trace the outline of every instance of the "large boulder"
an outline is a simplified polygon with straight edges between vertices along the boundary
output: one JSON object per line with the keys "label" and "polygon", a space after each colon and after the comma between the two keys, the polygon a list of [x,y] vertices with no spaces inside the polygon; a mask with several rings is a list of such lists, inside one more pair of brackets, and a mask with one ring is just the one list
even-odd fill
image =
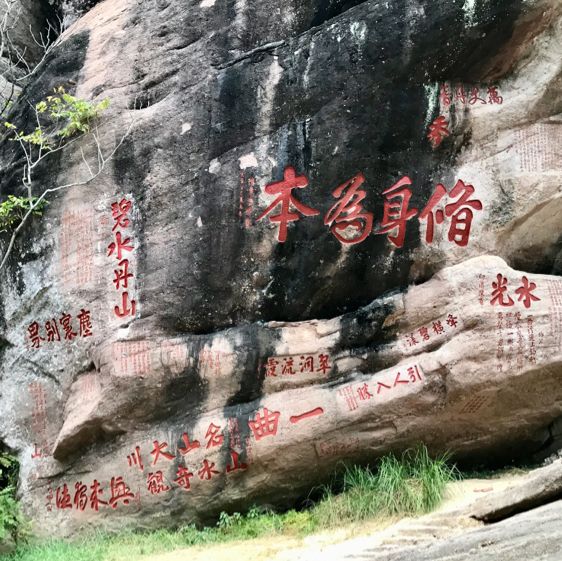
{"label": "large boulder", "polygon": [[[366,2],[148,1],[113,0],[99,3],[67,30],[14,109],[13,119],[25,124],[31,105],[61,82],[88,100],[109,97],[113,104],[96,132],[101,154],[114,156],[100,167],[92,137],[73,143],[39,169],[34,190],[70,185],[51,194],[47,212],[24,227],[2,272],[1,292],[0,436],[20,454],[22,499],[39,533],[68,534],[89,527],[150,527],[208,520],[224,509],[240,509],[253,504],[288,505],[328,478],[341,460],[363,461],[425,441],[433,451],[449,450],[467,461],[503,461],[551,445],[550,428],[562,414],[561,258],[559,241],[562,212],[559,121],[562,48],[562,7],[557,0]],[[6,141],[0,148],[0,160],[11,164],[1,193],[19,192],[17,147]]]}

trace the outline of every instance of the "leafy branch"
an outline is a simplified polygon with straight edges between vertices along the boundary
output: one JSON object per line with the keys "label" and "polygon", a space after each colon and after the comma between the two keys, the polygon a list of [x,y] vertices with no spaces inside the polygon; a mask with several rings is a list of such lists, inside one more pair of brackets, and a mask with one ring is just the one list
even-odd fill
{"label": "leafy branch", "polygon": [[[0,262],[0,270],[4,267],[12,250],[17,236],[31,215],[41,215],[47,203],[45,196],[70,187],[85,185],[93,181],[103,172],[108,161],[111,160],[132,129],[132,121],[122,137],[108,154],[102,150],[97,123],[101,115],[109,106],[109,100],[105,99],[97,103],[90,102],[68,94],[62,87],[56,87],[53,94],[32,107],[35,115],[36,126],[32,132],[19,131],[13,123],[5,122],[4,126],[13,134],[12,141],[18,142],[25,156],[25,161],[22,178],[22,182],[27,191],[27,197],[15,197],[4,202],[6,214],[3,221],[0,213],[0,231],[13,230],[8,246]],[[38,165],[47,157],[63,149],[76,142],[89,139],[93,141],[94,147],[92,161],[88,162],[82,146],[80,149],[82,162],[87,173],[84,178],[74,182],[47,189],[38,197],[34,197],[32,193],[33,174]]]}

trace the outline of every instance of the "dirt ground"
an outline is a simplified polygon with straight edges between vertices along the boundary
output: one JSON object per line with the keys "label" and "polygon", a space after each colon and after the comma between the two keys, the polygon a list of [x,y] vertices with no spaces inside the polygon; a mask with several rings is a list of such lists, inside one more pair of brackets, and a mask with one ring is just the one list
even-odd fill
{"label": "dirt ground", "polygon": [[504,489],[521,479],[525,475],[512,473],[493,479],[470,479],[453,483],[448,486],[446,498],[438,511],[417,519],[409,518],[398,521],[374,522],[345,526],[340,529],[324,532],[301,538],[294,538],[275,535],[269,538],[194,547],[152,556],[143,557],[138,561],[230,561],[243,558],[256,559],[263,561],[283,561],[312,558],[321,553],[325,548],[339,544],[347,553],[356,550],[360,552],[367,544],[371,547],[374,542],[383,540],[389,543],[398,540],[408,540],[413,531],[418,531],[424,527],[433,528],[436,520],[442,520],[444,515],[451,512],[451,531],[459,529],[460,519],[455,524],[455,514],[460,512],[475,499],[487,493]]}

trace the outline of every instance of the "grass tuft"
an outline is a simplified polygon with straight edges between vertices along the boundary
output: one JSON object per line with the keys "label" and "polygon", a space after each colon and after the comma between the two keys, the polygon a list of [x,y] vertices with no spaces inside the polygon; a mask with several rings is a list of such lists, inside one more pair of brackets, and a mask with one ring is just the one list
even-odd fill
{"label": "grass tuft", "polygon": [[373,518],[386,518],[404,515],[415,515],[428,512],[436,508],[442,500],[448,483],[460,478],[460,474],[454,466],[449,465],[449,456],[445,454],[432,460],[425,445],[421,445],[415,449],[407,451],[399,457],[392,454],[382,457],[374,470],[367,467],[353,466],[345,468],[343,475],[343,492],[335,496],[330,489],[326,489],[322,500],[315,508],[319,526],[328,527],[341,525],[342,521],[357,522]]}

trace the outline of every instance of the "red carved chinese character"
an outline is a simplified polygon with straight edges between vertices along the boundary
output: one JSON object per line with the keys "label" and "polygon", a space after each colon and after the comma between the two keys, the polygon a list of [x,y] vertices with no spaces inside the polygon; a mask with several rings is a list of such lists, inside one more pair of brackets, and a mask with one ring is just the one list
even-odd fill
{"label": "red carved chinese character", "polygon": [[247,464],[239,461],[239,455],[235,450],[230,450],[230,453],[232,461],[232,465],[227,465],[226,470],[226,474],[231,473],[237,470],[244,470],[248,468]]}
{"label": "red carved chinese character", "polygon": [[228,426],[229,442],[230,446],[241,447],[241,436],[240,431],[239,422],[237,418],[228,418]]}
{"label": "red carved chinese character", "polygon": [[462,104],[466,104],[467,99],[464,87],[460,85],[456,87],[455,92],[455,101],[459,100]]}
{"label": "red carved chinese character", "polygon": [[69,493],[67,484],[65,483],[62,488],[62,490],[59,486],[56,490],[56,507],[59,509],[72,509],[71,497]]}
{"label": "red carved chinese character", "polygon": [[75,487],[74,504],[77,510],[84,511],[88,504],[88,498],[87,494],[88,488],[87,486],[82,484],[82,482],[76,482]]}
{"label": "red carved chinese character", "polygon": [[34,444],[34,452],[32,452],[31,457],[33,459],[41,458],[44,457],[43,453],[40,447],[39,448],[37,444]]}
{"label": "red carved chinese character", "polygon": [[388,385],[380,382],[377,382],[377,394],[380,394],[381,390],[381,388],[391,389],[392,388]]}
{"label": "red carved chinese character", "polygon": [[78,336],[76,332],[73,331],[72,324],[72,316],[68,314],[64,313],[61,317],[59,321],[63,328],[65,333],[65,339],[71,341]]}
{"label": "red carved chinese character", "polygon": [[110,485],[111,489],[111,497],[108,503],[114,510],[118,506],[118,501],[123,501],[123,505],[129,505],[130,499],[134,499],[134,495],[126,484],[121,476],[117,477],[112,477]]}
{"label": "red carved chinese character", "polygon": [[40,348],[40,342],[44,340],[44,338],[40,337],[39,333],[40,327],[37,322],[33,322],[27,329],[33,348]]}
{"label": "red carved chinese character", "polygon": [[130,224],[130,220],[126,217],[132,207],[132,202],[124,198],[120,202],[112,203],[111,207],[112,209],[112,214],[115,224],[112,229],[113,232],[117,227],[127,228]]}
{"label": "red carved chinese character", "polygon": [[421,381],[422,379],[417,365],[408,368],[408,372],[410,379],[411,383],[416,381],[416,376]]}
{"label": "red carved chinese character", "polygon": [[90,314],[90,310],[81,309],[80,313],[77,317],[79,321],[79,332],[81,337],[88,337],[93,335],[92,331],[92,326]]}
{"label": "red carved chinese character", "polygon": [[481,202],[475,199],[469,200],[474,191],[473,185],[465,185],[462,180],[458,180],[448,196],[451,198],[459,197],[458,200],[445,206],[445,210],[435,208],[447,194],[445,187],[441,184],[437,185],[435,191],[424,209],[419,216],[420,220],[427,219],[426,238],[427,243],[432,243],[434,235],[434,223],[440,224],[443,223],[445,217],[452,217],[452,221],[448,234],[448,239],[453,242],[462,247],[466,246],[468,243],[473,216],[473,212],[470,207],[481,211],[483,207]]}
{"label": "red carved chinese character", "polygon": [[277,376],[276,371],[277,365],[278,367],[279,362],[272,357],[269,357],[267,362],[265,366],[266,370],[266,377],[275,377]]}
{"label": "red carved chinese character", "polygon": [[448,107],[451,103],[451,97],[448,84],[444,83],[440,85],[440,100],[443,105],[443,106]]}
{"label": "red carved chinese character", "polygon": [[53,489],[49,486],[48,491],[48,492],[46,496],[47,501],[45,505],[47,510],[47,511],[52,512],[53,504],[53,497],[54,499]]}
{"label": "red carved chinese character", "polygon": [[108,504],[106,502],[101,500],[99,497],[103,492],[99,483],[96,479],[90,487],[91,492],[90,497],[90,507],[97,512],[99,511],[99,506]]}
{"label": "red carved chinese character", "polygon": [[338,394],[344,398],[349,411],[353,411],[359,408],[359,404],[358,406],[357,400],[352,390],[352,386],[346,386],[346,387],[338,389]]}
{"label": "red carved chinese character", "polygon": [[433,149],[437,148],[442,142],[444,138],[450,135],[450,131],[448,129],[448,122],[444,116],[438,116],[429,126],[429,131],[427,137],[432,145]]}
{"label": "red carved chinese character", "polygon": [[138,466],[142,472],[144,468],[141,456],[141,451],[139,446],[135,446],[135,451],[131,454],[127,456],[128,464],[130,467],[134,466]]}
{"label": "red carved chinese character", "polygon": [[434,321],[432,325],[434,333],[438,335],[444,333],[444,328],[441,322],[442,321]]}
{"label": "red carved chinese character", "polygon": [[265,407],[262,414],[258,411],[253,421],[248,421],[248,426],[252,431],[256,440],[259,440],[267,436],[274,436],[277,434],[278,422],[280,416],[280,412],[271,412]]}
{"label": "red carved chinese character", "polygon": [[293,375],[296,373],[293,369],[294,359],[291,357],[287,357],[283,358],[283,363],[281,373],[283,375]]}
{"label": "red carved chinese character", "polygon": [[482,104],[486,104],[486,101],[483,99],[478,97],[479,93],[479,88],[477,87],[472,87],[470,93],[469,105],[474,105],[479,100]]}
{"label": "red carved chinese character", "polygon": [[502,104],[503,102],[503,97],[499,95],[497,86],[493,86],[488,88],[488,100],[490,104]]}
{"label": "red carved chinese character", "polygon": [[319,357],[319,367],[316,372],[321,372],[324,374],[329,370],[330,370],[331,366],[329,363],[329,355],[325,354],[320,354]]}
{"label": "red carved chinese character", "polygon": [[430,337],[429,332],[427,327],[423,327],[418,330],[418,331],[423,340],[426,341],[430,339]]}
{"label": "red carved chinese character", "polygon": [[536,289],[537,285],[533,282],[529,283],[529,279],[524,275],[522,278],[522,286],[514,291],[518,294],[519,298],[518,299],[519,302],[523,300],[523,303],[526,308],[530,308],[532,301],[540,301],[540,298],[532,294],[532,291]]}
{"label": "red carved chinese character", "polygon": [[131,238],[122,239],[121,232],[116,232],[116,242],[112,242],[108,247],[108,256],[110,256],[116,251],[117,254],[116,257],[119,262],[123,260],[123,251],[133,252],[134,247],[131,245],[127,245],[131,243]]}
{"label": "red carved chinese character", "polygon": [[418,340],[415,337],[413,333],[409,333],[411,334],[406,335],[406,339],[408,343],[409,346],[414,346],[418,344]]}
{"label": "red carved chinese character", "polygon": [[60,334],[56,320],[53,319],[46,322],[45,327],[46,332],[47,336],[47,342],[61,341]]}
{"label": "red carved chinese character", "polygon": [[367,383],[364,383],[363,385],[358,388],[357,389],[358,396],[361,401],[363,401],[370,400],[373,396],[369,391],[369,387]]}
{"label": "red carved chinese character", "polygon": [[136,313],[136,300],[130,300],[128,292],[124,292],[122,295],[122,302],[121,307],[117,306],[114,307],[114,311],[115,315],[121,318],[128,316],[134,317]]}
{"label": "red carved chinese character", "polygon": [[188,491],[191,490],[190,479],[194,474],[192,473],[186,468],[182,466],[178,466],[176,477],[174,481],[177,485],[183,488],[184,490]]}
{"label": "red carved chinese character", "polygon": [[219,434],[220,430],[220,426],[217,426],[211,423],[208,428],[207,432],[205,436],[208,439],[206,448],[208,448],[222,445],[225,437],[221,434]]}
{"label": "red carved chinese character", "polygon": [[403,380],[400,378],[401,374],[400,371],[399,371],[396,376],[394,384],[393,388],[397,386],[397,384],[405,384],[409,383],[408,380]]}
{"label": "red carved chinese character", "polygon": [[446,321],[446,323],[450,326],[454,328],[457,327],[458,323],[458,319],[457,317],[452,315],[453,314],[448,314]]}
{"label": "red carved chinese character", "polygon": [[507,307],[515,305],[513,299],[506,293],[508,289],[507,288],[508,279],[499,273],[497,276],[497,282],[492,282],[492,286],[493,290],[492,294],[492,298],[489,303],[494,306],[497,302],[501,306]]}
{"label": "red carved chinese character", "polygon": [[123,259],[118,263],[119,269],[114,269],[114,277],[113,281],[118,291],[121,287],[128,288],[128,279],[135,276],[129,272],[129,259]]}
{"label": "red carved chinese character", "polygon": [[[308,184],[308,179],[304,176],[297,176],[293,167],[286,167],[284,173],[284,177],[283,181],[268,184],[265,188],[266,193],[272,195],[279,195],[274,201],[256,220],[259,221],[269,214],[281,203],[281,211],[277,214],[270,216],[270,221],[279,223],[278,241],[282,243],[286,241],[288,223],[300,220],[299,213],[305,216],[314,216],[319,214],[319,211],[311,208],[300,202],[292,196],[292,190],[296,188],[300,189],[305,188]],[[290,212],[291,205],[299,212]]]}
{"label": "red carved chinese character", "polygon": [[178,450],[183,457],[191,451],[200,447],[200,442],[197,440],[190,442],[188,434],[184,431],[181,438],[186,447],[182,448],[178,448]]}
{"label": "red carved chinese character", "polygon": [[307,356],[305,359],[305,356],[301,356],[300,359],[301,360],[300,365],[300,372],[302,373],[306,372],[313,373],[314,371],[314,357],[312,356]]}
{"label": "red carved chinese character", "polygon": [[[325,216],[324,224],[330,226],[330,230],[341,243],[348,244],[356,244],[365,240],[372,230],[373,224],[373,213],[364,211],[361,202],[366,198],[366,191],[357,189],[364,183],[365,179],[364,174],[360,173],[334,190],[332,194],[334,198],[338,198],[342,197],[340,201],[334,204]],[[349,229],[353,231],[345,236],[341,235]],[[347,192],[342,196],[342,195],[347,188]]]}
{"label": "red carved chinese character", "polygon": [[310,419],[317,416],[324,414],[324,409],[318,406],[317,408],[310,410],[298,415],[291,416],[289,421],[293,424],[299,423],[299,422]]}
{"label": "red carved chinese character", "polygon": [[[412,195],[411,190],[403,186],[411,185],[412,181],[409,177],[405,176],[388,189],[383,192],[386,197],[384,202],[383,219],[381,223],[381,230],[376,233],[381,234],[397,230],[396,235],[392,236],[388,236],[389,241],[399,248],[403,246],[406,230],[407,221],[415,217],[418,211],[415,209],[408,210],[408,206]],[[393,203],[392,199],[396,199]]]}
{"label": "red carved chinese character", "polygon": [[209,480],[212,478],[212,474],[218,474],[220,473],[212,468],[216,467],[214,462],[209,463],[209,462],[206,458],[203,462],[203,467],[198,471],[198,475],[201,480],[205,479]]}
{"label": "red carved chinese character", "polygon": [[173,455],[165,451],[168,446],[167,442],[160,443],[156,439],[153,443],[154,448],[151,454],[154,458],[152,465],[156,465],[157,462],[160,456],[162,456],[166,459],[170,461],[174,459]]}
{"label": "red carved chinese character", "polygon": [[156,495],[170,490],[171,488],[165,484],[163,474],[161,470],[156,472],[149,472],[147,479],[147,489],[152,495]]}

